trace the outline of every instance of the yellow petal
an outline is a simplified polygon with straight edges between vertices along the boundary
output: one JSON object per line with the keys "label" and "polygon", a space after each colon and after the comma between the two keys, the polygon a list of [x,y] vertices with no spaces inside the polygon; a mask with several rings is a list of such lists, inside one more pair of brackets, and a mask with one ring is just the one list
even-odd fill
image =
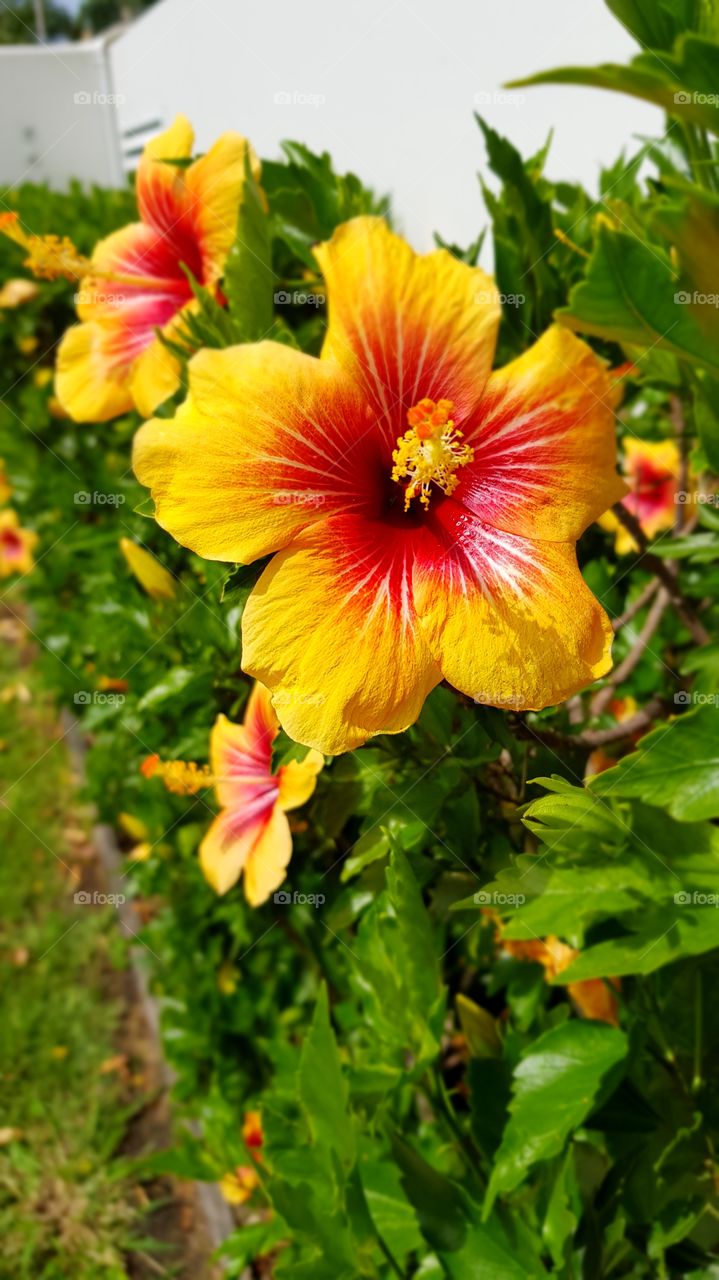
{"label": "yellow petal", "polygon": [[370,420],[364,439],[349,439],[343,424],[366,421],[366,405],[337,368],[279,344],[266,342],[225,349],[200,351],[189,364],[190,392],[173,420],[152,419],[135,436],[133,461],[137,478],[153,492],[158,523],[178,541],[208,559],[247,563],[287,544],[300,530],[335,510],[378,501],[376,478],[380,439]]}
{"label": "yellow petal", "polygon": [[216,817],[200,845],[200,865],[207,881],[218,894],[223,895],[237,882],[247,862],[249,856],[265,825],[265,820],[238,827],[237,815],[225,810]]}
{"label": "yellow petal", "polygon": [[129,387],[129,366],[126,356],[119,345],[122,336],[113,328],[108,328],[98,323],[87,322],[70,327],[63,336],[58,350],[55,388],[58,399],[63,408],[75,422],[98,422],[108,420],[132,409],[133,403]]}
{"label": "yellow petal", "polygon": [[538,709],[558,703],[607,672],[611,666],[612,624],[580,576],[573,544],[533,541],[481,525],[450,498],[433,517],[438,533],[444,525],[445,550],[435,561],[417,561],[414,574],[416,606],[428,644],[447,681],[479,703],[515,709]]}
{"label": "yellow petal", "polygon": [[328,755],[354,749],[373,734],[402,732],[416,719],[426,695],[442,679],[412,609],[406,560],[411,564],[413,529],[408,525],[395,533],[386,525],[348,516],[324,521],[301,534],[289,549],[278,554],[262,575],[247,604],[243,615],[243,667],[271,689],[275,708],[285,729],[293,739]]}
{"label": "yellow petal", "polygon": [[338,227],[329,241],[314,250],[328,287],[329,325],[322,356],[342,364],[362,388],[375,411],[404,420],[404,413],[424,397],[452,400],[462,419],[479,398],[491,368],[501,311],[496,284],[480,269],[464,264],[443,249],[420,256],[380,218],[358,217]]}
{"label": "yellow petal", "polygon": [[288,821],[282,809],[277,806],[273,810],[270,820],[266,823],[247,860],[244,873],[244,889],[247,900],[252,906],[258,906],[265,902],[284,880],[292,851],[292,840]]}
{"label": "yellow petal", "polygon": [[119,544],[124,557],[131,571],[149,596],[156,600],[167,600],[176,598],[176,585],[173,577],[150,552],[128,538],[122,537]]}
{"label": "yellow petal", "polygon": [[315,790],[317,776],[324,766],[324,756],[316,750],[310,750],[302,761],[292,761],[280,768],[278,775],[280,789],[278,803],[285,812],[305,804]]}
{"label": "yellow petal", "polygon": [[628,492],[616,469],[617,454],[612,382],[604,365],[586,344],[562,327],[551,326],[530,349],[490,377],[473,426],[464,433],[475,454],[472,464],[464,471],[456,497],[486,523],[513,534],[553,541],[574,541],[588,525]]}

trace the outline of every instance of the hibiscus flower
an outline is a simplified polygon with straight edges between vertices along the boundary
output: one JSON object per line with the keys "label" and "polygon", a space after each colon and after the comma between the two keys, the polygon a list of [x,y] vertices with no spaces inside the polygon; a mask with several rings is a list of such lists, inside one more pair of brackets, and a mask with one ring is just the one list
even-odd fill
{"label": "hibiscus flower", "polygon": [[[648,539],[653,540],[659,532],[672,528],[677,516],[677,495],[681,465],[679,451],[674,441],[649,442],[636,438],[628,438],[624,443],[623,469],[630,491],[622,503],[638,520]],[[615,545],[617,554],[622,555],[637,549],[635,540],[612,512],[607,512],[601,519],[601,526],[616,533]]]}
{"label": "hibiscus flower", "polygon": [[332,754],[354,748],[375,733],[402,731],[416,719],[426,696],[443,678],[478,701],[501,707],[538,709],[568,697],[610,669],[611,624],[578,571],[574,543],[584,528],[627,491],[616,473],[612,382],[587,344],[555,326],[509,366],[491,373],[500,308],[491,279],[442,250],[419,257],[379,219],[362,217],[345,224],[316,252],[329,292],[329,326],[320,359],[272,342],[201,352],[190,363],[190,393],[174,420],[152,420],[136,435],[135,472],[155,496],[157,521],[179,541],[207,559],[244,563],[275,553],[251,594],[243,616],[243,667],[270,688],[280,720],[293,739]]}
{"label": "hibiscus flower", "polygon": [[292,851],[292,838],[286,812],[307,802],[315,788],[317,775],[324,765],[323,756],[311,750],[302,761],[292,761],[280,767],[275,775],[272,771],[272,746],[279,729],[277,717],[272,707],[268,690],[256,683],[250,696],[243,725],[232,724],[223,714],[218,717],[212,731],[210,747],[211,771],[221,809],[200,846],[200,862],[206,878],[219,895],[227,892],[243,874],[245,895],[251,906],[261,905],[283,881]]}
{"label": "hibiscus flower", "polygon": [[204,156],[192,163],[182,164],[192,156],[194,134],[188,119],[179,115],[170,128],[147,143],[138,167],[136,185],[140,221],[120,229],[98,243],[87,266],[88,275],[80,280],[76,301],[80,324],[67,329],[58,351],[56,389],[60,404],[75,421],[104,421],[136,407],[146,416],[178,388],[179,363],[156,334],[177,338],[184,310],[196,306],[185,266],[200,284],[216,291],[235,237],[245,178],[245,159],[247,155],[257,176],[260,169],[247,142],[238,133],[224,133]]}
{"label": "hibiscus flower", "polygon": [[31,571],[35,563],[33,552],[39,540],[35,532],[21,527],[17,513],[13,508],[0,511],[0,578],[6,578],[14,574],[25,574]]}

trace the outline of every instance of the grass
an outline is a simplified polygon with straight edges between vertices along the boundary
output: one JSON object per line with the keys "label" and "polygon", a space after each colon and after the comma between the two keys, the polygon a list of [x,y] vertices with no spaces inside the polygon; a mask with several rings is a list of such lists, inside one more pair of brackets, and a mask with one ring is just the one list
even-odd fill
{"label": "grass", "polygon": [[149,1201],[119,1151],[128,1124],[130,1087],[116,1040],[121,1011],[120,1001],[109,996],[123,946],[112,910],[77,904],[73,896],[88,867],[87,818],[78,810],[68,756],[53,711],[33,687],[32,676],[23,659],[15,622],[0,619],[0,655],[0,1073],[0,1277],[4,1280],[125,1280],[128,1252],[143,1246],[138,1237]]}

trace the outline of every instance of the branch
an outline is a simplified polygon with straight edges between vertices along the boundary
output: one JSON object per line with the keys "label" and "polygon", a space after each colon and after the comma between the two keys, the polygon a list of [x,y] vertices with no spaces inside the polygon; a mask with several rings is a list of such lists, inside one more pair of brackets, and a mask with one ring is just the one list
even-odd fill
{"label": "branch", "polygon": [[639,558],[644,561],[646,567],[656,575],[669,594],[670,599],[675,606],[679,616],[697,644],[703,645],[709,643],[710,637],[703,625],[695,615],[692,608],[683,595],[676,575],[662,559],[649,551],[649,544],[638,520],[620,501],[612,506],[612,510],[616,517],[633,538],[639,549]]}
{"label": "branch", "polygon": [[670,599],[668,591],[662,585],[647,615],[644,624],[631,649],[622,662],[618,664],[610,674],[607,684],[598,691],[591,703],[591,715],[598,716],[604,711],[612,699],[616,690],[630,675],[641,659],[660,623]]}
{"label": "branch", "polygon": [[662,709],[661,699],[652,699],[644,708],[628,719],[606,729],[588,730],[575,735],[565,734],[552,729],[535,729],[521,720],[516,727],[518,737],[535,740],[551,749],[577,749],[589,752],[596,748],[631,737],[635,734],[649,728]]}

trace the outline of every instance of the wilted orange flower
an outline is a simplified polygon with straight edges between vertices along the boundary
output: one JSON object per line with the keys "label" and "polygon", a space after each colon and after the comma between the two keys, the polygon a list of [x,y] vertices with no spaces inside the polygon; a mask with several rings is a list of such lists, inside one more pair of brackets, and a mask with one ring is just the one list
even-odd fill
{"label": "wilted orange flower", "polygon": [[[522,941],[509,940],[500,936],[500,946],[515,958],[533,961],[543,967],[548,982],[570,965],[580,953],[551,934],[545,939]],[[618,1026],[618,1007],[616,999],[603,980],[597,978],[567,984],[568,993],[582,1016]],[[619,990],[620,982],[616,978],[611,980],[612,986]]]}
{"label": "wilted orange flower", "polygon": [[6,578],[16,573],[23,574],[28,573],[34,566],[33,552],[39,540],[37,534],[33,531],[21,528],[16,510],[11,509],[0,510],[0,578]]}
{"label": "wilted orange flower", "polygon": [[168,129],[148,143],[138,166],[136,187],[140,220],[112,234],[97,244],[89,262],[72,262],[71,246],[65,246],[69,267],[81,276],[76,302],[80,324],[69,328],[59,347],[55,392],[69,415],[77,421],[104,421],[135,407],[149,415],[178,386],[178,362],[157,336],[158,328],[167,337],[178,337],[183,311],[196,306],[185,266],[200,284],[216,292],[236,232],[238,212],[245,183],[245,157],[258,175],[259,166],[246,140],[236,133],[224,133],[203,157],[188,165],[177,164],[192,155],[194,136],[190,122],[181,114]]}
{"label": "wilted orange flower", "polygon": [[[651,540],[659,533],[673,526],[677,512],[677,495],[680,471],[680,454],[674,441],[651,442],[629,437],[624,443],[624,472],[630,491],[623,500],[623,504],[638,520],[647,538]],[[601,526],[616,533],[615,545],[617,554],[622,555],[637,549],[635,541],[613,513],[609,510],[600,521]]]}
{"label": "wilted orange flower", "polygon": [[221,810],[204,838],[200,850],[201,866],[207,880],[219,895],[227,892],[243,874],[245,896],[252,906],[260,905],[284,881],[292,850],[292,840],[286,811],[305,803],[314,792],[317,775],[325,763],[319,752],[310,751],[303,761],[291,761],[272,774],[272,746],[280,726],[272,707],[268,690],[257,683],[250,694],[243,725],[233,724],[222,715],[218,716],[211,734],[211,766]]}
{"label": "wilted orange flower", "polygon": [[157,519],[177,540],[208,559],[245,563],[277,552],[250,597],[243,615],[243,667],[269,687],[282,725],[295,740],[329,753],[345,752],[377,733],[402,731],[415,720],[427,695],[443,678],[479,702],[516,709],[539,708],[561,701],[610,669],[611,624],[578,573],[574,543],[585,527],[627,491],[615,471],[614,389],[605,368],[589,347],[565,329],[554,327],[506,369],[491,372],[500,308],[497,291],[486,275],[441,250],[420,258],[379,219],[361,217],[344,225],[316,252],[329,292],[329,327],[320,359],[272,342],[199,352],[190,365],[190,394],[173,421],[152,420],[136,436],[135,470],[155,497]]}

